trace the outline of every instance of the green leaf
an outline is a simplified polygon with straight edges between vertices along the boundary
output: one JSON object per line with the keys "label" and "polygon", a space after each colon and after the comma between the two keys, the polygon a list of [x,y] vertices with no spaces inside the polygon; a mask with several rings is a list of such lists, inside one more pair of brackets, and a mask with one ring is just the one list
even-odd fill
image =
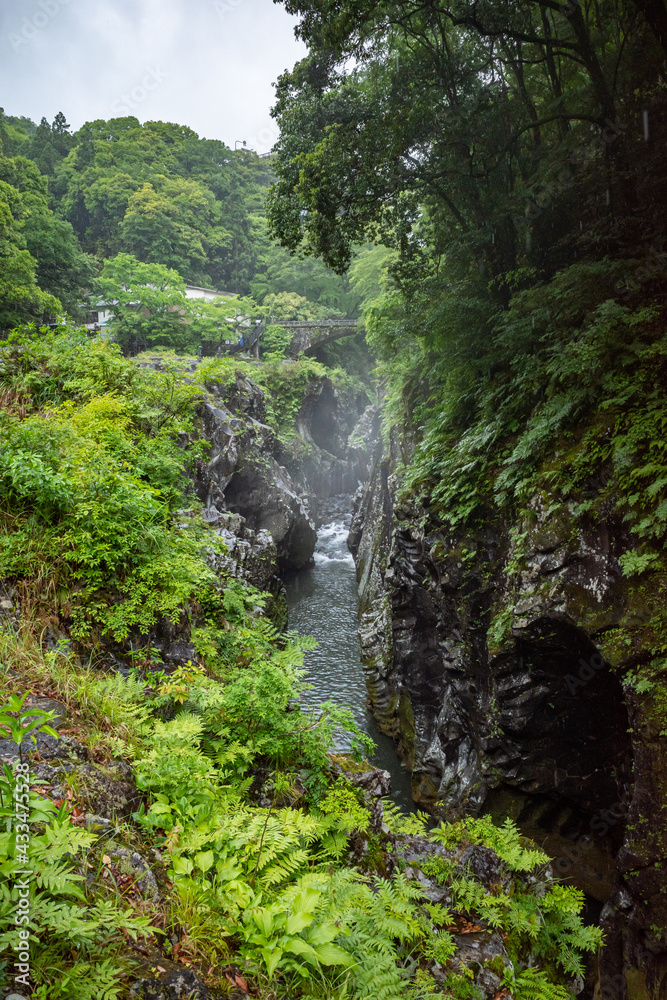
{"label": "green leaf", "polygon": [[267,969],[268,975],[272,976],[281,959],[284,951],[278,947],[272,947],[267,946],[260,949],[263,958]]}
{"label": "green leaf", "polygon": [[194,866],[191,860],[183,856],[173,856],[172,861],[173,869],[176,874],[185,875],[189,875],[193,870]]}
{"label": "green leaf", "polygon": [[211,868],[215,860],[213,850],[208,850],[206,851],[198,852],[195,856],[195,863],[200,870],[205,873]]}
{"label": "green leaf", "polygon": [[274,926],[273,915],[269,909],[258,907],[252,911],[251,917],[259,929],[267,940],[271,936]]}
{"label": "green leaf", "polygon": [[342,965],[346,967],[354,965],[354,960],[351,955],[338,946],[332,943],[324,944],[316,948],[317,957],[319,962],[324,965]]}
{"label": "green leaf", "polygon": [[314,964],[318,961],[318,954],[315,949],[302,938],[295,936],[284,940],[283,945],[284,951],[303,956]]}

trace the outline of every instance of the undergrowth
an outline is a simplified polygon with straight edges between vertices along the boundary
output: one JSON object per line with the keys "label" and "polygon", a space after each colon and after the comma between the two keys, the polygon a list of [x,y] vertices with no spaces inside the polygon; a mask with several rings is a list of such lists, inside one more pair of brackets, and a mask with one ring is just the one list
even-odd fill
{"label": "undergrowth", "polygon": [[[53,801],[35,778],[19,818],[11,805],[23,772],[5,766],[0,782],[1,945],[13,948],[18,887],[10,880],[19,863],[35,867],[29,933],[34,996],[41,1000],[120,1000],[146,965],[144,955],[161,956],[198,972],[210,986],[226,990],[240,967],[256,996],[398,1000],[430,996],[475,997],[476,986],[454,963],[456,919],[466,912],[506,936],[508,957],[501,971],[520,1000],[560,1000],[562,976],[579,968],[578,951],[596,947],[600,936],[580,924],[581,899],[538,873],[547,859],[521,843],[513,826],[442,826],[430,837],[444,845],[482,843],[496,851],[509,881],[492,891],[452,869],[445,874],[455,902],[452,911],[429,903],[396,849],[407,835],[427,836],[423,817],[403,817],[387,806],[384,829],[373,829],[367,801],[346,774],[362,769],[373,744],[357,730],[350,712],[329,703],[307,713],[298,708],[304,651],[311,641],[280,629],[265,615],[266,597],[243,582],[215,574],[206,559],[217,537],[202,522],[185,473],[207,450],[198,433],[197,409],[213,379],[231,385],[239,368],[224,359],[184,371],[175,360],[164,359],[158,371],[125,360],[112,345],[80,334],[28,332],[7,341],[0,352],[2,415],[0,574],[12,609],[0,619],[0,659],[4,689],[10,696],[0,718],[2,734],[23,760],[26,737],[54,739],[50,719],[18,695],[57,698],[68,714],[59,731],[87,746],[96,767],[121,759],[131,764],[141,799],[131,816],[100,826],[79,797],[76,765],[66,772],[64,798]],[[323,374],[316,362],[252,366],[252,378],[265,385],[274,427],[286,435],[310,377]],[[176,668],[167,668],[150,637],[154,625],[186,618],[196,654]],[[159,898],[148,897],[115,861],[119,849],[139,854],[159,872]],[[355,762],[333,754],[343,734]],[[10,968],[0,967],[0,987],[10,987]],[[24,826],[31,832],[28,854],[24,849]]]}
{"label": "undergrowth", "polygon": [[[577,525],[610,523],[624,550],[619,559],[633,603],[642,609],[640,635],[627,633],[624,640],[641,646],[652,682],[664,681],[667,649],[663,594],[667,570],[664,545],[667,534],[667,410],[664,403],[667,374],[664,292],[659,274],[665,262],[660,257],[649,266],[645,260],[604,260],[572,264],[542,283],[535,273],[528,288],[520,271],[504,276],[508,305],[502,310],[487,293],[446,292],[406,304],[390,297],[370,311],[368,323],[373,341],[381,356],[380,372],[387,381],[386,434],[393,434],[394,456],[404,447],[399,502],[420,511],[451,536],[479,532],[494,523],[505,537],[513,525],[513,556],[505,571],[516,578],[524,567],[521,543],[539,509],[545,524],[560,516]],[[511,607],[494,624],[492,639],[497,643],[507,629]]]}

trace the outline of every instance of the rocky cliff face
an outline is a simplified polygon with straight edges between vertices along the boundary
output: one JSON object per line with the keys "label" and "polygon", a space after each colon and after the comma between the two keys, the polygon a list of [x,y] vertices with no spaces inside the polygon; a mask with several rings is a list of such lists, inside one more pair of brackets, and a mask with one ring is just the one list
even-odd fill
{"label": "rocky cliff face", "polygon": [[298,448],[288,449],[266,422],[266,402],[261,388],[240,372],[231,384],[210,384],[214,402],[205,403],[202,416],[202,433],[212,444],[210,460],[200,465],[196,478],[196,492],[209,510],[231,512],[243,518],[246,530],[269,533],[276,547],[278,567],[282,570],[299,569],[310,562],[317,538],[313,520],[319,500],[342,492],[353,492],[367,476],[370,465],[368,440],[377,432],[377,407],[367,407],[367,400],[343,401],[328,378],[316,379],[309,384],[295,419]]}
{"label": "rocky cliff face", "polygon": [[450,536],[417,505],[396,505],[390,459],[378,457],[368,486],[358,500],[350,541],[357,560],[360,595],[360,634],[370,702],[381,727],[399,741],[399,751],[412,769],[413,796],[420,806],[444,818],[483,811],[512,818],[556,859],[557,872],[587,891],[591,916],[602,921],[608,942],[589,978],[589,996],[632,1000],[667,996],[667,951],[659,929],[667,924],[667,886],[662,868],[667,848],[667,823],[664,817],[667,754],[659,713],[650,698],[634,691],[627,674],[642,650],[622,640],[644,615],[621,574],[618,558],[628,544],[621,524],[612,517],[588,523],[564,504],[556,513],[537,495],[519,525],[496,524],[469,536]]}
{"label": "rocky cliff face", "polygon": [[367,482],[373,445],[379,431],[379,405],[369,405],[365,394],[361,393],[353,399],[344,400],[328,377],[311,383],[305,395],[295,421],[299,438],[306,446],[302,454],[295,457],[285,455],[285,463],[302,488],[313,496],[315,505],[319,500],[335,495],[355,492],[361,483]]}
{"label": "rocky cliff face", "polygon": [[[377,408],[363,409],[362,400],[342,400],[327,377],[310,381],[295,420],[298,439],[306,446],[305,456],[291,454],[267,421],[266,397],[261,387],[239,370],[232,381],[208,383],[209,398],[200,407],[199,435],[211,444],[208,460],[199,460],[193,474],[193,489],[203,505],[202,518],[224,542],[225,552],[210,552],[210,566],[224,578],[237,577],[271,595],[267,611],[278,624],[286,622],[286,605],[280,573],[307,566],[312,557],[317,537],[314,520],[318,505],[344,488],[353,492],[370,467],[370,450],[364,438],[377,430]],[[159,652],[161,661],[169,670],[195,659],[190,611],[184,607],[178,620],[161,619],[151,628],[149,637],[133,633],[124,643],[106,643],[104,653],[109,667],[126,672],[128,648],[150,646]],[[158,368],[162,362],[158,358],[146,363]],[[192,517],[192,511],[183,510],[183,517]]]}
{"label": "rocky cliff face", "polygon": [[287,470],[276,461],[272,454],[276,449],[276,436],[267,424],[264,397],[261,389],[250,380],[239,374],[231,386],[210,386],[215,395],[215,403],[206,403],[203,412],[203,435],[211,442],[211,456],[208,463],[200,465],[196,481],[197,493],[208,509],[227,510],[241,516],[249,529],[255,532],[268,531],[276,546],[278,563],[281,567],[298,569],[308,563],[314,550],[316,535],[307,500],[299,494]]}

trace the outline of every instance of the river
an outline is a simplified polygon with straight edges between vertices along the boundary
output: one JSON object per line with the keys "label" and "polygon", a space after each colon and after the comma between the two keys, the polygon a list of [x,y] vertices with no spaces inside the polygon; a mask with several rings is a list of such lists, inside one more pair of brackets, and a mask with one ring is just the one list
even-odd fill
{"label": "river", "polygon": [[357,629],[357,586],[353,559],[346,545],[350,519],[350,514],[338,516],[319,528],[313,567],[292,575],[285,580],[289,613],[289,627],[303,634],[313,636],[318,642],[318,648],[305,654],[306,682],[311,686],[301,697],[302,706],[309,708],[330,700],[350,709],[360,730],[372,738],[378,748],[371,763],[390,772],[392,784],[391,799],[405,810],[413,808],[410,786],[410,774],[400,767],[394,741],[381,732],[366,705],[366,692]]}

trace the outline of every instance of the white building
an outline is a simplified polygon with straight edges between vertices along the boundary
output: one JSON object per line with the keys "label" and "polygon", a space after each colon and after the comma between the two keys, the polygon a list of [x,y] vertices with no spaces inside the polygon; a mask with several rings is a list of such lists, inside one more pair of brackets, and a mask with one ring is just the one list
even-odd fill
{"label": "white building", "polygon": [[217,298],[233,298],[237,296],[233,293],[212,289],[204,288],[198,286],[186,285],[185,290],[186,299],[202,299],[211,300]]}

